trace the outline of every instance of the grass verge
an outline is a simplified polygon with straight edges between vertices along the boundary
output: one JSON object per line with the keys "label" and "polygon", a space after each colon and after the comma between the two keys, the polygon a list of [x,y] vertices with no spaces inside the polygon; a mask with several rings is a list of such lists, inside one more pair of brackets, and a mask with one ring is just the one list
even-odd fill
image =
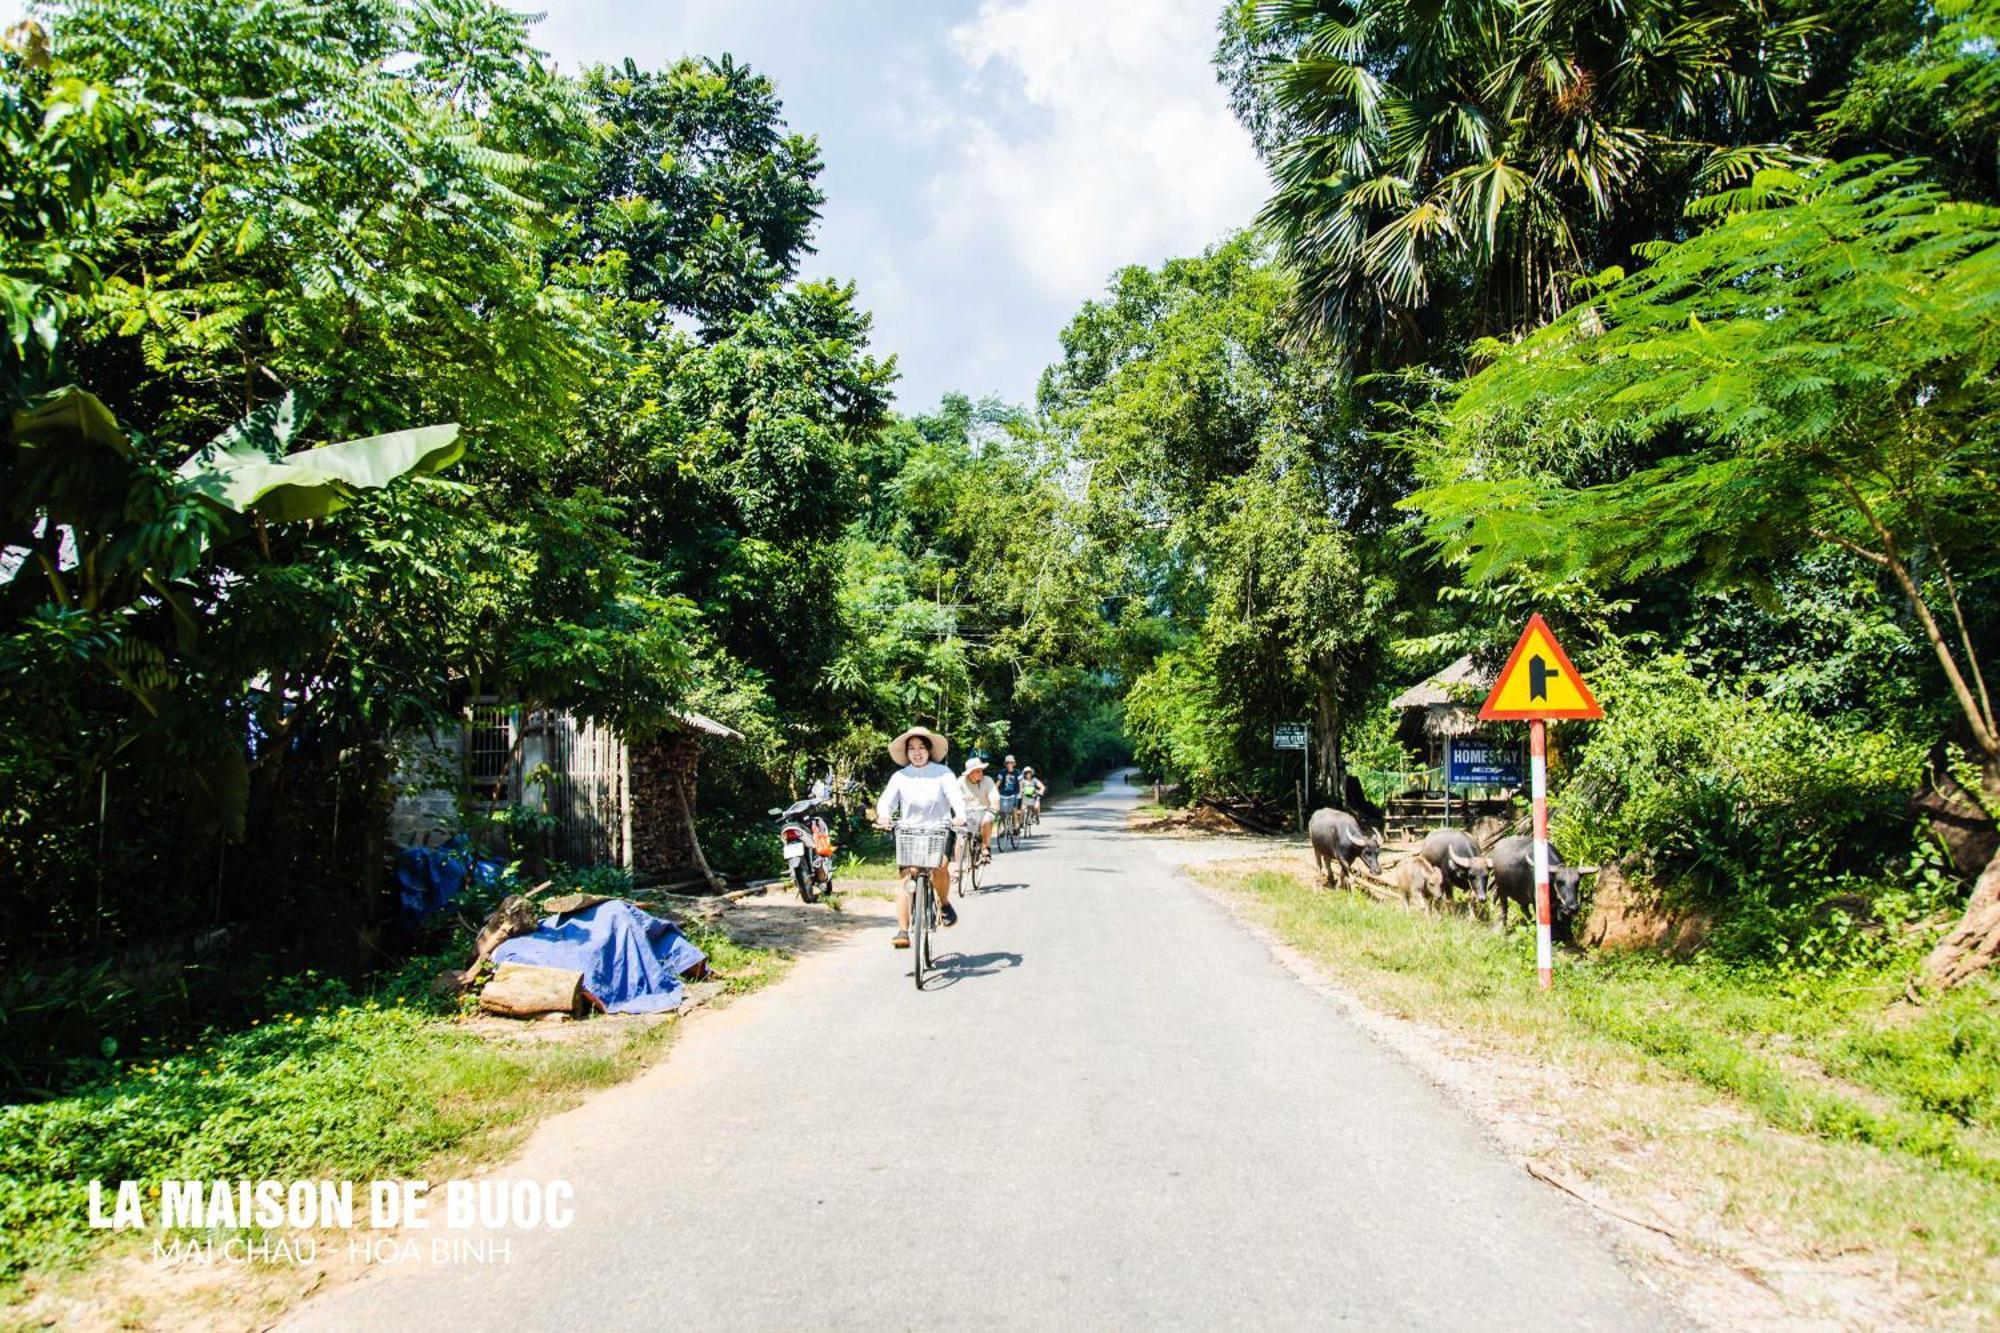
{"label": "grass verge", "polygon": [[[446,961],[441,956],[415,961],[368,995],[313,973],[272,981],[270,1013],[240,1030],[210,1033],[181,1051],[135,1062],[113,1077],[48,1102],[0,1107],[0,1315],[91,1260],[156,1239],[158,1232],[104,1234],[87,1228],[87,1182],[142,1181],[154,1208],[161,1180],[444,1178],[506,1155],[536,1122],[638,1072],[666,1050],[680,1026],[674,1021],[597,1019],[545,1041],[492,1040],[465,1029],[455,1001],[433,998],[424,982]],[[788,963],[775,952],[739,945],[716,926],[689,926],[728,995],[755,990],[778,977]]]}
{"label": "grass verge", "polygon": [[1864,1255],[1910,1295],[1898,1316],[1947,1323],[2000,1320],[2000,990],[1990,984],[1964,989],[1920,1009],[1898,1004],[1907,963],[1820,977],[1655,958],[1560,956],[1554,993],[1537,993],[1525,932],[1504,938],[1463,919],[1430,920],[1387,904],[1314,888],[1304,874],[1234,870],[1223,864],[1197,873],[1379,1010],[1441,1026],[1485,1050],[1556,1065],[1576,1076],[1563,1106],[1569,1159],[1626,1197],[1648,1200],[1665,1190],[1703,1227],[1774,1237],[1810,1260]]}

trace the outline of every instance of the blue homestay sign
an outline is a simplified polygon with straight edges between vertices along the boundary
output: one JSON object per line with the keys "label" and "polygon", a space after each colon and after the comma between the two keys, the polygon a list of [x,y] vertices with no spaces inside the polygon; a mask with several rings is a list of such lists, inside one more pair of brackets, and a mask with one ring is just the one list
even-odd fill
{"label": "blue homestay sign", "polygon": [[1525,783],[1523,758],[1519,746],[1476,736],[1451,737],[1448,741],[1446,783],[1454,787],[1522,787]]}

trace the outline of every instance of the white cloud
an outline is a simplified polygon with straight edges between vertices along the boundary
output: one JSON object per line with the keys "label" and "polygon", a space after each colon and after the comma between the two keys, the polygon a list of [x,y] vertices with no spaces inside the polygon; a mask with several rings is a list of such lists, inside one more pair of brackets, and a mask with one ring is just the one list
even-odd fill
{"label": "white cloud", "polygon": [[962,87],[934,113],[960,147],[925,191],[933,220],[927,248],[969,255],[1000,253],[1042,295],[1074,301],[1092,293],[1117,266],[1191,252],[1249,221],[1266,194],[1266,180],[1247,138],[1228,111],[1208,61],[1214,40],[1215,0],[1140,0],[1117,6],[1058,0],[985,0],[976,16],[952,29],[949,46],[962,64]]}
{"label": "white cloud", "polygon": [[[1041,368],[1061,353],[1056,336],[1082,300],[1097,294],[1116,267],[1193,253],[1251,219],[1267,194],[1263,172],[1208,66],[1220,0],[879,0],[844,6],[817,0],[512,0],[519,8],[549,11],[534,37],[566,67],[627,56],[656,67],[687,51],[732,52],[775,78],[792,127],[821,137],[828,204],[804,276],[858,279],[861,303],[876,314],[874,349],[900,356],[902,408],[924,410],[947,388],[1030,400]],[[21,11],[23,0],[0,0],[0,16]]]}

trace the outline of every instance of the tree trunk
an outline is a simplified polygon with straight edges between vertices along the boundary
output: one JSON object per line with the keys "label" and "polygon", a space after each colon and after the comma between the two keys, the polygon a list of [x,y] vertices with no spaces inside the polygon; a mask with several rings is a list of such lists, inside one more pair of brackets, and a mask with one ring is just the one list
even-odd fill
{"label": "tree trunk", "polygon": [[547,1013],[566,1013],[575,1018],[582,1017],[588,1004],[582,984],[582,972],[516,963],[503,963],[481,993],[479,1003],[481,1010],[507,1017],[527,1018]]}
{"label": "tree trunk", "polygon": [[686,838],[694,866],[707,880],[711,888],[721,889],[723,882],[712,870],[700,845],[695,823],[693,801],[693,778],[691,770],[676,783],[681,817],[684,822]]}
{"label": "tree trunk", "polygon": [[[1964,916],[1924,961],[1922,977],[1927,986],[1954,987],[2000,961],[2000,851],[1990,856],[1974,885]],[[2000,764],[1988,764],[1981,775],[1984,803],[1989,809],[2000,803]]]}
{"label": "tree trunk", "polygon": [[1958,985],[2000,960],[2000,854],[1996,854],[1987,864],[1977,880],[1965,914],[1957,925],[1936,947],[1926,960],[1923,969],[1923,980],[1930,985],[1944,988]]}
{"label": "tree trunk", "polygon": [[1309,807],[1318,808],[1320,792],[1331,793],[1336,804],[1342,800],[1345,789],[1345,775],[1341,741],[1341,713],[1338,689],[1332,677],[1333,663],[1323,656],[1319,664],[1314,726],[1314,761],[1309,774],[1307,801]]}

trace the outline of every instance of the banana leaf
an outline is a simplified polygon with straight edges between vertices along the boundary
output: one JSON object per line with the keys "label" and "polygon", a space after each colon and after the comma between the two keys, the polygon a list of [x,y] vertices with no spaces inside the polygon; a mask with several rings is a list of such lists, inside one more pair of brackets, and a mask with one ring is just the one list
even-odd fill
{"label": "banana leaf", "polygon": [[234,513],[255,514],[270,523],[325,517],[348,505],[357,491],[382,487],[401,476],[434,474],[455,464],[465,452],[456,424],[442,424],[342,442],[273,457],[254,433],[192,457],[177,471],[186,490]]}

